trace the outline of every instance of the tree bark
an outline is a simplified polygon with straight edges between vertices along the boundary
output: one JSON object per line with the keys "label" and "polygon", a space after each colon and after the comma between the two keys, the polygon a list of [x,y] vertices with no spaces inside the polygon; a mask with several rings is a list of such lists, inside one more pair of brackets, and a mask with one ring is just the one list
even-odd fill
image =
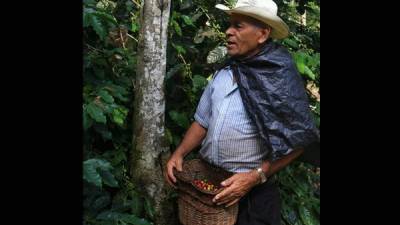
{"label": "tree bark", "polygon": [[131,154],[131,173],[134,180],[152,202],[155,211],[154,218],[155,225],[169,225],[176,224],[173,203],[167,199],[168,195],[171,190],[165,182],[163,175],[163,169],[166,161],[169,156],[169,149],[165,139],[165,131],[164,127],[165,115],[164,79],[166,72],[166,62],[167,32],[170,9],[170,0],[142,0],[141,4],[140,21],[140,30],[138,48],[138,61],[135,85],[134,122],[133,147]]}

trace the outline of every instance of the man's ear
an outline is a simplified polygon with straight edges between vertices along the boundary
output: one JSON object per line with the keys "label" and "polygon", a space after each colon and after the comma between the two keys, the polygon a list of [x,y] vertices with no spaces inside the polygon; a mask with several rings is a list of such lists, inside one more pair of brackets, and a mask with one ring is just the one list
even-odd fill
{"label": "man's ear", "polygon": [[259,39],[258,40],[258,44],[260,44],[264,42],[268,39],[270,35],[271,29],[270,27],[266,27],[268,28],[260,29],[259,32],[261,32],[261,35]]}

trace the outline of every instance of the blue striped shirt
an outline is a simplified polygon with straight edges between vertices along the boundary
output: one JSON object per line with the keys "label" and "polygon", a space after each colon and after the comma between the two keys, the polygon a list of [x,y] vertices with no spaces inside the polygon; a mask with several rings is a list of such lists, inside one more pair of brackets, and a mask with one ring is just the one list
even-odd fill
{"label": "blue striped shirt", "polygon": [[205,89],[198,104],[194,118],[197,122],[207,129],[207,134],[202,143],[200,154],[203,158],[213,164],[232,172],[247,172],[261,165],[262,161],[268,153],[268,149],[264,146],[258,130],[249,117],[244,107],[237,84],[234,81],[232,71],[228,68],[224,68],[218,72],[208,84]]}

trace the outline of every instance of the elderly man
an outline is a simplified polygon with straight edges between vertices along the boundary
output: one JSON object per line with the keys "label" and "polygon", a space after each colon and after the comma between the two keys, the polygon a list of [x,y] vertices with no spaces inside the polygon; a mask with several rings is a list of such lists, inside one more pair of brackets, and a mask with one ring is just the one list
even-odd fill
{"label": "elderly man", "polygon": [[195,121],[187,131],[184,138],[167,163],[166,174],[167,181],[173,186],[176,181],[173,172],[174,167],[181,172],[183,159],[190,151],[201,144],[200,154],[201,158],[214,165],[235,173],[234,175],[221,183],[226,189],[214,197],[214,203],[229,206],[239,201],[239,211],[237,225],[280,225],[280,200],[277,186],[272,175],[296,159],[311,144],[319,141],[319,132],[315,126],[309,108],[308,100],[302,81],[288,52],[285,48],[270,39],[284,39],[289,33],[287,25],[277,16],[277,5],[271,0],[239,0],[233,10],[221,4],[215,6],[230,15],[230,27],[226,30],[227,40],[227,51],[230,58],[221,69],[216,72],[204,91],[194,116]]}

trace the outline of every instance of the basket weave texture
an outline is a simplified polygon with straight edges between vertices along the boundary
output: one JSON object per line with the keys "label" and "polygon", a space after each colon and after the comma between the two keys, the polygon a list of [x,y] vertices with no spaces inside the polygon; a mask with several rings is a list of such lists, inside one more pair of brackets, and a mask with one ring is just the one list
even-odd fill
{"label": "basket weave texture", "polygon": [[194,184],[194,180],[198,179],[201,180],[207,179],[211,183],[218,186],[223,181],[234,174],[212,165],[200,159],[192,159],[194,160],[185,161],[181,172],[174,170],[174,174],[178,180],[177,184],[179,192],[178,204],[179,208],[179,216],[180,222],[184,225],[234,225],[237,219],[238,207],[238,203],[226,208],[223,204],[219,206],[212,202],[213,197],[222,191],[224,187],[221,187],[213,191],[204,190],[198,187]]}

